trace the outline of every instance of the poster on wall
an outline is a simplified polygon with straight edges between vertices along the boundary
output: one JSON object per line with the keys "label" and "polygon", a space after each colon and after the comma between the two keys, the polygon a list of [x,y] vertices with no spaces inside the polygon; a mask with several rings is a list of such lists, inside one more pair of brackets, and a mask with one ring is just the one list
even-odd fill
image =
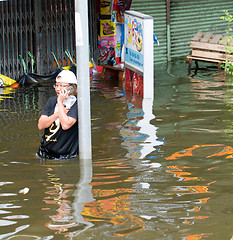
{"label": "poster on wall", "polygon": [[129,10],[132,2],[132,0],[111,0],[111,21],[114,22],[120,23],[124,23],[124,12],[127,10]]}
{"label": "poster on wall", "polygon": [[122,48],[124,41],[124,24],[118,23],[116,23],[116,39],[115,56],[116,60],[118,64],[121,62],[121,58]]}
{"label": "poster on wall", "polygon": [[111,14],[111,0],[100,0],[100,12],[101,16],[110,16]]}
{"label": "poster on wall", "polygon": [[116,23],[111,22],[111,20],[100,20],[100,40],[101,46],[106,46],[115,47],[116,45]]}

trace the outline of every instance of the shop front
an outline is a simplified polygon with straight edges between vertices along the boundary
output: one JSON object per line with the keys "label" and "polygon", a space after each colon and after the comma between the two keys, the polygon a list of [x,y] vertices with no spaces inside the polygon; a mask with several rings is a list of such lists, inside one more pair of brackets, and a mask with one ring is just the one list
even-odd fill
{"label": "shop front", "polygon": [[[232,15],[233,11],[232,0],[194,0],[190,1],[180,0],[148,0],[144,1],[140,0],[88,0],[89,20],[89,36],[90,56],[97,65],[101,65],[106,64],[111,66],[122,62],[122,57],[124,37],[124,12],[128,10],[135,11],[151,16],[153,19],[153,31],[159,41],[159,46],[156,42],[151,49],[154,56],[154,64],[164,63],[178,57],[187,56],[190,51],[190,40],[198,31],[207,32],[214,34],[224,34],[227,27],[227,23],[219,18],[223,15],[222,10],[228,10]],[[58,67],[54,58],[51,52],[54,53],[61,67],[70,64],[70,60],[64,52],[68,49],[72,58],[75,59],[74,1],[72,0],[63,1],[59,0],[21,0],[13,1],[8,0],[4,1],[0,1],[0,10],[1,14],[0,23],[0,73],[17,80],[24,72],[19,54],[23,57],[26,63],[27,71],[32,71],[32,63],[28,52],[31,53],[35,61],[34,69],[37,74],[46,74],[53,71]]]}

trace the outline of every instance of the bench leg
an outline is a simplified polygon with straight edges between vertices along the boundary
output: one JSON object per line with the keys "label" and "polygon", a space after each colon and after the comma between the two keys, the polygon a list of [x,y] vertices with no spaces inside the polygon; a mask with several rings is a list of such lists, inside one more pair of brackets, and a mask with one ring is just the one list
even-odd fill
{"label": "bench leg", "polygon": [[196,69],[199,69],[198,61],[195,61]]}
{"label": "bench leg", "polygon": [[218,62],[218,68],[221,68],[222,62]]}
{"label": "bench leg", "polygon": [[190,57],[189,61],[188,72],[189,75],[191,71],[191,69],[192,59]]}
{"label": "bench leg", "polygon": [[124,71],[120,71],[118,75],[118,79],[119,81],[123,81],[124,79]]}
{"label": "bench leg", "polygon": [[101,78],[104,78],[106,73],[106,68],[104,66],[101,73]]}

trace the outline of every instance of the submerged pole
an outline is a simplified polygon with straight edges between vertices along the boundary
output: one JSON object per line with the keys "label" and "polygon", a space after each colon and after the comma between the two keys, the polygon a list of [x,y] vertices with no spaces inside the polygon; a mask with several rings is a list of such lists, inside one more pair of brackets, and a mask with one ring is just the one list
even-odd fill
{"label": "submerged pole", "polygon": [[88,0],[75,0],[75,20],[76,52],[77,73],[78,83],[78,105],[79,121],[78,119],[79,127],[79,159],[92,159],[91,138],[91,128],[90,93],[90,87],[89,64],[89,47],[88,24]]}

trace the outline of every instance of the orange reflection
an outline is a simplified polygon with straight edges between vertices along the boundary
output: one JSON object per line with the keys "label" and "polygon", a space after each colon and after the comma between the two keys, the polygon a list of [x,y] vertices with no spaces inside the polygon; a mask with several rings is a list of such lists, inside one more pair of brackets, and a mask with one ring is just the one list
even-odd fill
{"label": "orange reflection", "polygon": [[[212,145],[194,145],[194,146],[177,152],[166,158],[166,160],[174,160],[180,158],[180,157],[193,156],[193,150],[197,149],[198,148],[205,147],[222,146],[224,145],[220,144],[214,144]],[[220,156],[229,155],[225,157],[227,158],[225,159],[233,158],[233,148],[229,146],[225,146],[220,152],[212,154],[213,155],[206,156],[206,158],[212,158],[210,157]]]}
{"label": "orange reflection", "polygon": [[[57,206],[56,213],[57,214],[51,215],[48,217],[52,220],[52,224],[51,222],[46,223],[46,227],[47,227],[52,230],[54,230],[56,234],[64,234],[65,237],[72,237],[76,233],[78,224],[73,221],[72,210],[71,206],[72,202],[69,199],[70,195],[75,187],[74,184],[63,184],[61,183],[61,179],[54,174],[52,168],[47,168],[47,170],[48,182],[52,184],[51,186],[47,186],[48,190],[44,193],[48,196],[45,196],[43,200],[47,205],[48,203],[48,207],[43,208],[42,210],[49,211],[55,206]],[[43,184],[46,185],[48,184]]]}
{"label": "orange reflection", "polygon": [[[229,154],[233,154],[233,148],[228,146],[224,148],[221,152],[214,154],[213,154],[209,156],[206,157],[208,158],[216,156],[223,156]],[[228,156],[225,158],[232,158],[232,155]]]}
{"label": "orange reflection", "polygon": [[199,240],[209,236],[213,234],[211,233],[203,233],[201,234],[190,235],[186,237],[185,236],[185,240]]}
{"label": "orange reflection", "polygon": [[179,186],[172,189],[173,191],[184,192],[182,193],[178,193],[181,195],[192,194],[209,193],[215,193],[208,190],[209,186],[209,184],[205,185],[207,186],[203,185],[205,186],[197,186],[199,185],[195,186],[196,185],[192,186]]}
{"label": "orange reflection", "polygon": [[[103,159],[100,161],[96,161],[95,164],[97,164],[100,169],[92,178],[93,181],[89,184],[93,187],[91,190],[94,201],[86,202],[82,205],[81,215],[85,222],[94,223],[103,223],[110,224],[117,227],[112,230],[112,235],[118,237],[127,236],[145,229],[145,225],[142,218],[130,214],[130,207],[131,203],[130,199],[133,189],[129,188],[120,187],[122,183],[130,182],[135,178],[131,176],[123,177],[121,170],[124,169],[131,168],[125,161],[110,159]],[[80,233],[80,228],[82,231],[82,224],[75,222],[73,215],[72,202],[70,197],[75,188],[74,184],[62,184],[60,178],[54,173],[52,168],[47,168],[48,181],[51,185],[47,187],[46,195],[43,200],[48,206],[42,209],[54,213],[54,209],[56,206],[56,210],[55,214],[49,214],[50,221],[45,225],[57,234],[64,234],[64,236],[69,237],[75,236]]]}
{"label": "orange reflection", "polygon": [[200,203],[207,203],[207,201],[211,198],[209,197],[207,198],[199,199]]}
{"label": "orange reflection", "polygon": [[[124,229],[118,230],[114,233],[114,236],[126,236],[139,231],[145,229],[144,221],[140,218],[127,213],[130,211],[130,195],[133,191],[133,189],[120,188],[116,189],[101,189],[92,189],[93,198],[97,200],[95,201],[84,204],[82,215],[86,221],[97,222],[106,222],[111,224],[116,225]],[[133,179],[133,177],[126,178],[125,180],[115,180],[120,176],[117,174],[108,174],[104,173],[103,175],[100,174],[94,175],[93,179],[97,180],[101,180],[101,182],[91,182],[90,184],[93,186],[114,184],[122,182],[131,182]],[[129,226],[125,228],[124,226]]]}
{"label": "orange reflection", "polygon": [[[195,145],[191,147],[177,152],[166,158],[168,160],[175,160],[180,158],[185,157],[193,156],[193,151],[199,148],[210,147],[223,146],[223,149],[219,152],[206,156],[206,158],[210,158],[215,156],[219,156],[230,155],[225,158],[228,158],[233,155],[233,148],[229,147],[225,147],[221,144],[209,144],[207,145]],[[210,185],[211,185],[217,181],[213,181],[205,184],[192,185],[186,186],[177,186],[173,187],[172,191],[178,196],[184,196],[190,194],[210,194],[215,192],[209,190]],[[168,172],[172,174],[175,177],[179,179],[179,181],[185,182],[190,181],[204,181],[203,177],[197,176],[192,176],[191,170],[199,167],[191,167],[180,165],[174,165],[172,166],[168,166]],[[209,218],[209,216],[201,215],[201,210],[202,204],[206,204],[210,197],[201,198],[194,202],[194,208],[187,210],[196,214],[199,213],[199,216],[190,216],[183,218],[183,224],[188,225],[194,224],[194,220],[203,220]],[[202,234],[190,235],[183,239],[190,240],[202,239],[212,234],[210,233],[200,233]],[[208,171],[209,171],[215,168],[209,168]]]}
{"label": "orange reflection", "polygon": [[[199,202],[195,203],[199,205],[197,206],[193,206],[195,207],[191,210],[188,211],[193,212],[199,212],[201,208],[201,205],[199,204],[203,204],[207,203],[207,201],[211,198],[207,197],[209,198],[198,199]],[[199,218],[198,216],[197,218]]]}
{"label": "orange reflection", "polygon": [[199,181],[202,179],[199,177],[190,177],[191,173],[187,172],[188,171],[184,172],[183,170],[189,167],[184,166],[180,166],[177,165],[173,166],[168,166],[169,169],[172,169],[167,172],[174,174],[174,176],[179,178],[182,181],[186,181],[195,180]]}
{"label": "orange reflection", "polygon": [[189,156],[193,156],[192,153],[193,150],[201,147],[219,146],[222,146],[222,144],[213,144],[209,145],[195,145],[192,147],[185,149],[181,151],[179,151],[173,154],[169,157],[166,158],[166,160],[174,160],[181,157]]}
{"label": "orange reflection", "polygon": [[129,165],[126,160],[118,159],[119,160],[108,158],[110,159],[103,159],[100,161],[95,161],[95,163],[100,168],[98,172],[93,175],[92,180],[93,180],[90,184],[92,187],[92,196],[96,200],[85,204],[82,210],[82,215],[85,221],[92,222],[102,222],[111,224],[117,227],[113,234],[115,236],[126,236],[139,231],[142,231],[145,227],[144,221],[140,218],[131,214],[130,213],[130,206],[131,204],[130,197],[134,189],[131,188],[119,187],[126,182],[132,182],[134,178],[132,174],[124,176],[122,175],[126,169],[132,170],[132,166]]}

